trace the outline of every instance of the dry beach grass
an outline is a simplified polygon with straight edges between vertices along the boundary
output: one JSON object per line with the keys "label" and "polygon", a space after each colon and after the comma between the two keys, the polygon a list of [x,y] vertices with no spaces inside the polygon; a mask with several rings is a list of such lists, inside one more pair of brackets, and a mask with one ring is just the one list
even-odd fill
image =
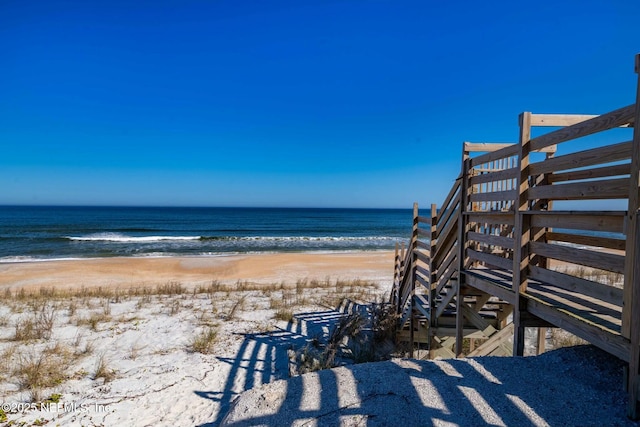
{"label": "dry beach grass", "polygon": [[[261,261],[266,260],[264,276],[268,278],[274,257],[270,256],[237,257],[234,261],[252,259],[250,271],[243,271],[241,261],[221,281],[210,278],[211,260],[162,258],[153,260],[101,260],[34,263],[0,266],[20,276],[25,287],[9,286],[5,276],[0,307],[0,401],[7,405],[0,422],[22,425],[216,425],[235,397],[241,392],[263,383],[289,376],[289,351],[328,335],[331,324],[341,316],[333,309],[344,298],[363,301],[380,301],[389,291],[378,283],[390,274],[385,271],[391,263],[370,264],[371,258],[387,258],[387,253],[345,254],[349,272],[329,267],[338,254],[314,257],[316,263],[301,263],[301,254],[293,254],[279,267],[309,274],[292,281],[287,272],[274,282],[241,280],[236,277],[253,278]],[[134,269],[149,262],[160,271],[159,277],[171,280],[154,284],[152,275],[138,282],[140,272]],[[377,282],[351,278],[359,274],[377,277]],[[124,280],[126,271],[118,271],[117,266],[130,268],[131,279]],[[48,282],[42,282],[46,271],[53,271]],[[76,278],[60,286],[64,276]],[[225,258],[223,269],[234,263]],[[49,285],[37,288],[36,282]]]}
{"label": "dry beach grass", "polygon": [[[251,255],[219,259],[191,258],[119,259],[13,264],[3,264],[0,312],[0,400],[8,409],[0,413],[0,425],[56,425],[111,426],[128,425],[217,426],[231,409],[226,425],[395,425],[402,420],[428,425],[634,425],[624,417],[624,394],[620,389],[621,365],[614,358],[589,350],[514,360],[493,358],[432,362],[395,360],[374,365],[350,366],[319,372],[314,370],[334,366],[343,339],[331,333],[341,328],[346,336],[359,321],[333,309],[345,299],[370,303],[388,298],[393,253],[376,253]],[[372,360],[360,346],[347,347],[353,359]],[[554,330],[549,337],[555,347],[567,344],[567,337]],[[529,381],[512,381],[515,368]],[[565,405],[580,401],[579,407],[564,412]],[[291,373],[310,372],[291,379]]]}

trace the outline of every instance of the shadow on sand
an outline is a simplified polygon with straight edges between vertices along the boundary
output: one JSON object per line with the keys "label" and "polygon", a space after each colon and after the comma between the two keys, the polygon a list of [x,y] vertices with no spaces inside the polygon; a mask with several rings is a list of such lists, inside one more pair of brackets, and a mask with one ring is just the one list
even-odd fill
{"label": "shadow on sand", "polygon": [[[344,315],[344,311],[331,310],[320,312],[298,314],[286,329],[260,334],[246,334],[237,358],[220,359],[232,366],[223,391],[217,392],[195,391],[199,396],[210,399],[219,404],[218,416],[205,426],[227,425],[238,426],[312,425],[317,426],[351,425],[356,426],[434,425],[491,426],[508,425],[529,426],[560,425],[638,425],[625,418],[626,395],[620,388],[623,363],[591,345],[557,350],[536,357],[520,358],[491,357],[434,361],[396,360],[371,364],[351,365],[290,378],[288,349],[302,347],[314,339],[326,341],[330,333]],[[280,379],[289,379],[257,389],[252,388]],[[235,396],[246,390],[251,390],[234,403]]]}
{"label": "shadow on sand", "polygon": [[231,367],[223,390],[219,392],[207,391],[194,391],[199,396],[211,400],[219,404],[218,418],[201,426],[217,426],[228,410],[232,401],[239,393],[253,388],[259,385],[272,382],[276,380],[289,378],[290,365],[288,350],[300,348],[315,340],[326,342],[331,332],[343,316],[351,309],[343,305],[337,309],[317,312],[301,313],[294,315],[295,321],[289,323],[286,329],[280,329],[263,333],[243,334],[244,339],[235,358],[218,358],[221,362],[226,363]]}

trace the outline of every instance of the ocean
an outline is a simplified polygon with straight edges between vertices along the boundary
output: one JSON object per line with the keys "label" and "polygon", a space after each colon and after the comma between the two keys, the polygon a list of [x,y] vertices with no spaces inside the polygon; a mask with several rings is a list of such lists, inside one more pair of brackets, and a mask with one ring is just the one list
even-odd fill
{"label": "ocean", "polygon": [[105,207],[0,206],[0,262],[31,261],[36,260],[128,256],[213,255],[270,252],[392,250],[396,243],[408,240],[411,232],[412,212],[408,209],[221,208]]}

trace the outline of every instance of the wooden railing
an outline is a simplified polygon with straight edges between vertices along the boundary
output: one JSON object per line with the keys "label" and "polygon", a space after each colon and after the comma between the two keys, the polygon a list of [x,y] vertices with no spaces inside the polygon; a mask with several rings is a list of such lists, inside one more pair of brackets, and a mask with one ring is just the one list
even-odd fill
{"label": "wooden railing", "polygon": [[[397,254],[392,302],[398,307],[401,327],[411,320],[411,339],[413,343],[414,317],[421,316],[430,328],[437,328],[440,316],[446,311],[456,315],[455,354],[460,355],[466,320],[485,332],[484,338],[504,339],[505,333],[493,333],[504,326],[504,318],[489,329],[482,316],[484,304],[509,304],[513,313],[513,354],[523,355],[524,328],[548,326],[562,327],[628,362],[629,415],[635,418],[639,415],[637,404],[640,381],[640,131],[634,124],[640,122],[640,92],[638,88],[636,103],[601,115],[557,115],[521,113],[519,142],[506,144],[464,144],[461,173],[440,208],[432,204],[430,217],[421,216],[415,204],[413,231],[408,248]],[[553,131],[534,136],[535,128],[554,127]],[[636,59],[636,72],[640,71],[640,54]]]}

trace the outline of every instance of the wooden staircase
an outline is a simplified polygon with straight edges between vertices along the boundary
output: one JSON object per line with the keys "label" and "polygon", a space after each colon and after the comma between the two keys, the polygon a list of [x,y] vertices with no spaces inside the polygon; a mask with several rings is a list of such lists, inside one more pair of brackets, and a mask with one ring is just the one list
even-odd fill
{"label": "wooden staircase", "polygon": [[[396,249],[394,282],[390,299],[398,315],[397,341],[407,343],[411,356],[448,357],[487,355],[524,355],[525,328],[538,328],[538,352],[544,351],[545,330],[549,327],[562,328],[629,363],[625,383],[629,393],[628,415],[632,418],[640,417],[640,213],[640,78],[633,104],[599,115],[536,114],[525,112],[519,116],[520,129],[518,142],[509,144],[464,143],[460,174],[439,209],[433,204],[428,215],[423,215],[414,204],[412,234],[408,246]],[[532,128],[555,128],[548,132],[532,132]],[[640,74],[640,55],[636,55],[636,73]]]}

